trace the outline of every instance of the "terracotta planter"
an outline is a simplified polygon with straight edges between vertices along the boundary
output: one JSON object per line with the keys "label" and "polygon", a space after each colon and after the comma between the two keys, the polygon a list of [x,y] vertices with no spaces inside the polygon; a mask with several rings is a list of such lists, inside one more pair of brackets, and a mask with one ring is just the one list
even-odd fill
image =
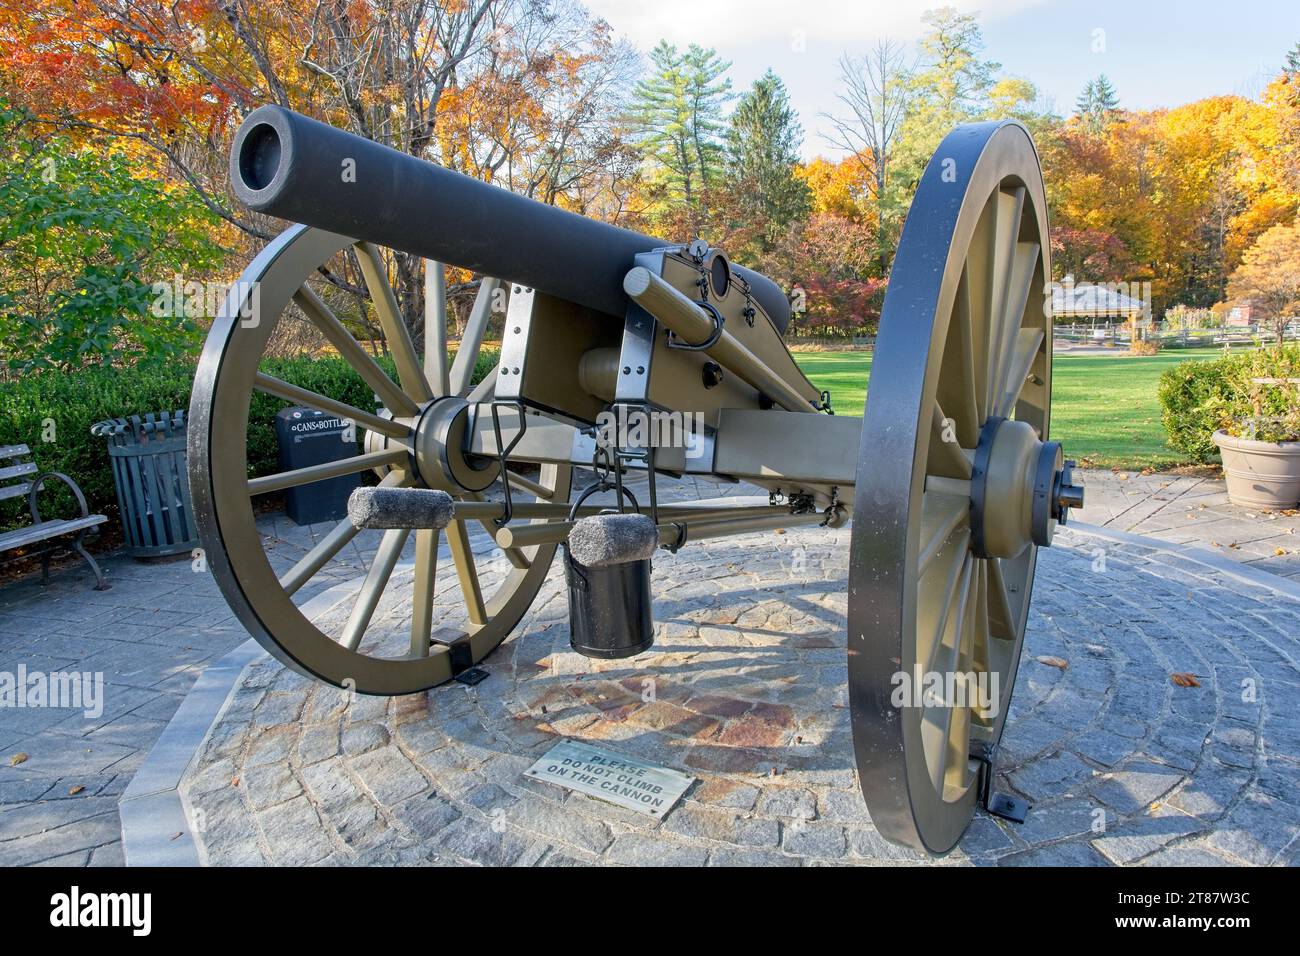
{"label": "terracotta planter", "polygon": [[1280,510],[1296,508],[1300,498],[1300,442],[1271,443],[1234,437],[1219,429],[1211,438],[1221,451],[1229,498],[1234,504],[1262,510]]}

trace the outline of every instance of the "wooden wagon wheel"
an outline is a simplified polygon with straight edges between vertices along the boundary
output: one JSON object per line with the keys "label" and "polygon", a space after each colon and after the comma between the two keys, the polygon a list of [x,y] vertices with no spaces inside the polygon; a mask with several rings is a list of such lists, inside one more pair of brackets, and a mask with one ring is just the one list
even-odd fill
{"label": "wooden wagon wheel", "polygon": [[[910,209],[892,271],[871,370],[858,468],[850,573],[848,660],[852,722],[861,786],[873,820],[883,836],[938,855],[952,850],[969,824],[978,796],[980,761],[1000,740],[1023,641],[1038,544],[1050,543],[1053,487],[1041,495],[1043,473],[1061,468],[1059,445],[1046,442],[1050,411],[1051,330],[1043,296],[1048,264],[1046,205],[1037,155],[1026,129],[1014,122],[961,126],[944,140],[927,168]],[[936,676],[946,681],[939,695],[914,694]],[[982,689],[994,696],[988,707],[976,691]]]}
{"label": "wooden wagon wheel", "polygon": [[[478,501],[500,475],[498,462],[465,457],[459,451],[469,403],[490,396],[491,376],[471,395],[470,382],[489,312],[486,297],[475,311],[451,368],[443,355],[431,356],[428,368],[421,366],[397,308],[379,249],[326,231],[295,225],[276,238],[245,270],[211,329],[199,364],[190,407],[188,454],[196,521],[209,566],[236,615],[260,643],[283,663],[308,676],[367,694],[406,694],[434,686],[487,655],[520,621],[544,580],[556,549],[553,544],[501,549],[476,559],[471,537],[484,538],[477,521],[455,520],[443,530],[386,530],[346,623],[337,634],[325,633],[303,614],[293,598],[359,533],[345,517],[290,569],[276,573],[255,524],[254,497],[331,476],[375,470],[389,487],[439,486],[461,501]],[[249,479],[247,461],[248,415],[254,390],[350,419],[365,433],[365,450],[341,462]],[[259,370],[266,344],[292,302],[383,401],[382,412],[369,412],[276,379]],[[399,382],[392,381],[307,284],[320,267],[336,262],[352,246],[393,357]],[[367,631],[407,540],[415,534],[414,586],[409,635],[373,635]],[[572,470],[566,465],[543,465],[539,476],[516,475],[507,465],[516,502],[568,500]],[[452,602],[436,586],[440,535],[445,532],[461,596]]]}

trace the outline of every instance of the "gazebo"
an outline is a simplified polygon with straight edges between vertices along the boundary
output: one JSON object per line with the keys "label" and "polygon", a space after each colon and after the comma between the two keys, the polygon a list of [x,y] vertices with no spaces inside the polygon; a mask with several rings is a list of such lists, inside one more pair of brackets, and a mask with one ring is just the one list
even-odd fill
{"label": "gazebo", "polygon": [[[1056,322],[1068,321],[1072,324],[1085,322],[1094,327],[1100,322],[1108,326],[1114,324],[1128,325],[1136,329],[1149,327],[1151,319],[1149,283],[1075,283],[1073,275],[1067,275],[1062,281],[1051,285],[1052,311]],[[1140,299],[1127,294],[1140,285]]]}

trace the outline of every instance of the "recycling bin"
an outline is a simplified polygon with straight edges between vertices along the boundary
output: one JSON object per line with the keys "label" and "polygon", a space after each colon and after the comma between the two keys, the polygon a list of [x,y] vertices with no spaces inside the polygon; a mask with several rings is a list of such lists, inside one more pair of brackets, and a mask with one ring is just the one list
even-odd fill
{"label": "recycling bin", "polygon": [[[357,454],[355,426],[345,419],[313,409],[300,407],[282,409],[275,415],[275,428],[278,445],[280,470],[287,471],[352,457]],[[299,525],[341,520],[345,516],[348,497],[361,483],[360,474],[350,474],[289,488],[285,492],[285,510],[290,519]]]}

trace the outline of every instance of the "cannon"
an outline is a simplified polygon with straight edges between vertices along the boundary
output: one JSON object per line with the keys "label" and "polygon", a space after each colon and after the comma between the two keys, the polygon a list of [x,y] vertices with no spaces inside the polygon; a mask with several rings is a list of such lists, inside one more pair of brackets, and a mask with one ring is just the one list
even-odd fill
{"label": "cannon", "polygon": [[[245,118],[231,149],[233,193],[250,208],[295,222],[261,251],[234,285],[207,338],[195,379],[188,432],[191,493],[208,564],[235,614],[257,640],[289,668],[364,694],[408,695],[472,673],[523,618],[562,548],[576,651],[599,657],[632,657],[653,643],[648,568],[655,552],[718,536],[793,527],[851,527],[847,612],[848,691],[856,762],[865,801],[878,830],[891,840],[937,855],[954,848],[981,800],[995,812],[1018,813],[988,787],[1023,642],[1037,554],[1083,496],[1049,431],[1052,369],[1046,205],[1038,157],[1027,130],[1012,121],[961,125],[945,138],[919,183],[891,270],[862,418],[833,414],[829,398],[803,375],[782,340],[791,313],[783,290],[703,241],[667,242],[538,203],[277,107],[261,107]],[[249,477],[249,409],[255,391],[345,417],[356,425],[362,444],[342,461]],[[347,515],[292,564],[268,552],[256,523],[257,496],[337,475],[372,473],[374,484],[354,493]],[[391,284],[385,248],[426,259],[433,316],[443,263],[484,276],[453,362],[447,359],[442,318],[430,323],[420,359]],[[280,380],[260,368],[269,341],[286,315],[313,325],[377,396],[372,410]],[[341,633],[325,633],[300,610],[302,594],[364,527],[384,531]],[[326,283],[349,255],[392,355],[393,379],[336,315]],[[369,625],[412,534],[414,557],[409,629],[377,636]],[[756,486],[768,495],[660,503],[657,487],[682,477]],[[507,301],[498,365],[476,385],[472,378],[495,297]],[[945,674],[947,691],[897,706],[899,680]],[[443,535],[458,586],[434,589]],[[962,692],[992,678],[1003,691],[996,705]],[[635,475],[648,483],[640,501],[625,482]],[[618,427],[667,421],[690,428]]]}

